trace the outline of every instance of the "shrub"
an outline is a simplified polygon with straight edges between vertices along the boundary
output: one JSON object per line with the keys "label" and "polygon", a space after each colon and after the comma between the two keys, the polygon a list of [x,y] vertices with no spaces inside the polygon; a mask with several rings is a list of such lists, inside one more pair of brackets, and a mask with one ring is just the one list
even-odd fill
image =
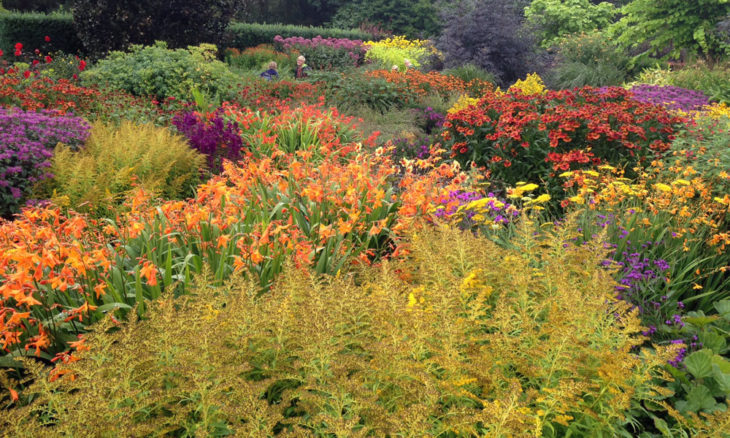
{"label": "shrub", "polygon": [[225,29],[233,15],[235,4],[235,0],[174,0],[170,1],[154,0],[131,0],[123,2],[104,0],[73,0],[73,8],[74,24],[79,37],[91,55],[99,57],[115,50],[126,50],[132,45],[150,45],[157,41],[165,41],[173,48],[181,48],[202,43],[220,44]]}
{"label": "shrub", "polygon": [[299,37],[294,37],[284,38],[278,35],[274,39],[275,47],[290,53],[294,52],[305,56],[308,66],[316,70],[340,70],[361,65],[365,57],[366,48],[361,40],[352,40],[341,38],[324,38],[317,36],[311,39],[307,39]]}
{"label": "shrub", "polygon": [[0,160],[0,216],[8,218],[17,211],[30,192],[30,188],[37,182],[52,176],[49,171],[53,149],[58,142],[64,142],[72,148],[78,148],[88,136],[89,125],[81,118],[62,116],[52,111],[28,112],[17,109],[7,110],[0,107]]}
{"label": "shrub", "polygon": [[495,83],[496,81],[493,74],[473,64],[466,64],[460,66],[451,68],[443,71],[442,73],[447,76],[452,76],[458,78],[466,83],[477,81]]}
{"label": "shrub", "polygon": [[525,14],[528,22],[537,28],[541,45],[546,48],[559,43],[561,39],[572,34],[583,33],[604,28],[611,24],[618,11],[613,4],[603,1],[597,4],[587,0],[532,0],[525,10]]}
{"label": "shrub", "polygon": [[54,80],[50,78],[37,76],[30,78],[25,78],[18,72],[14,71],[4,75],[0,75],[0,105],[16,107],[32,111],[43,109],[52,109],[60,112],[81,111],[90,108],[99,106],[98,98],[100,94],[98,90],[82,87],[71,81],[64,79]]}
{"label": "shrub", "polygon": [[208,167],[212,172],[217,173],[222,169],[222,162],[224,158],[235,162],[241,158],[242,141],[237,126],[233,123],[224,121],[219,114],[214,113],[201,115],[195,112],[188,112],[174,117],[172,123],[188,140],[191,147],[206,156]]}
{"label": "shrub", "polygon": [[[413,94],[406,88],[404,83],[395,83],[381,77],[374,77],[358,74],[346,75],[338,75],[324,82],[324,87],[328,102],[332,102],[335,106],[344,110],[365,106],[379,112],[384,113],[394,108],[401,108],[414,98]],[[313,74],[309,79],[317,82],[319,77]]]}
{"label": "shrub", "polygon": [[50,12],[60,7],[69,2],[66,0],[4,0],[3,3],[5,8],[13,10],[31,11]]}
{"label": "shrub", "polygon": [[717,64],[711,67],[704,63],[696,63],[671,72],[668,79],[671,85],[688,89],[701,91],[711,99],[718,102],[730,105],[730,64]]}
{"label": "shrub", "polygon": [[91,212],[97,215],[114,215],[124,199],[136,185],[165,198],[177,198],[191,193],[191,189],[198,183],[205,157],[190,149],[183,137],[172,134],[165,128],[122,122],[119,127],[95,123],[85,146],[78,151],[64,144],[57,147],[52,162],[51,171],[55,177],[43,185],[42,190],[58,204],[69,206],[78,211]]}
{"label": "shrub", "polygon": [[395,36],[378,41],[367,41],[365,44],[368,48],[365,58],[369,61],[377,63],[380,68],[389,70],[395,65],[399,67],[400,71],[406,71],[405,61],[406,59],[410,61],[413,67],[418,68],[428,61],[430,56],[442,57],[442,54],[435,49],[430,41],[413,39],[409,40],[402,36]]}
{"label": "shrub", "polygon": [[245,70],[260,72],[266,70],[269,62],[274,61],[277,63],[278,69],[280,75],[294,68],[295,63],[288,54],[276,51],[270,44],[263,44],[258,46],[250,48],[240,51],[234,48],[229,48],[225,50],[224,54],[226,62],[231,66]]}
{"label": "shrub", "polygon": [[466,93],[481,96],[485,93],[493,91],[493,84],[479,79],[474,79],[469,82],[463,81],[456,77],[442,74],[438,72],[433,72],[423,73],[417,70],[412,69],[403,73],[384,70],[376,70],[368,73],[367,75],[375,78],[383,78],[389,82],[400,86],[403,91],[402,99],[407,103],[415,99],[425,99],[431,96],[435,96],[444,100],[448,100],[453,94],[460,93]]}
{"label": "shrub", "polygon": [[621,9],[622,19],[612,26],[611,32],[617,36],[616,40],[623,48],[640,50],[640,56],[651,55],[678,58],[684,50],[702,56],[709,60],[715,60],[730,54],[730,45],[716,31],[717,25],[730,14],[730,3],[724,0],[699,0],[695,2],[687,2],[683,0],[667,0],[660,2],[649,0],[632,0]]}
{"label": "shrub", "polygon": [[536,47],[531,37],[523,28],[523,14],[517,2],[507,2],[496,0],[463,0],[456,5],[447,3],[442,10],[444,29],[435,46],[445,54],[445,66],[449,68],[470,63],[494,74],[502,84],[510,83],[536,69]]}
{"label": "shrub", "polygon": [[372,38],[372,34],[355,29],[326,28],[322,27],[313,27],[290,25],[253,23],[231,23],[227,29],[226,43],[228,47],[232,47],[241,50],[263,44],[269,44],[273,43],[275,37],[278,35],[284,38],[292,37],[311,38],[318,36],[325,38],[343,38],[355,40],[367,40]]}
{"label": "shrub", "polygon": [[[7,51],[16,43],[20,42],[25,47],[31,49],[39,48],[46,52],[53,51],[62,51],[66,53],[77,54],[83,52],[83,45],[77,36],[73,24],[73,19],[70,14],[58,13],[49,14],[33,13],[2,13],[0,17],[0,49]],[[46,42],[43,36],[50,36],[50,41]]]}
{"label": "shrub", "polygon": [[129,52],[113,52],[106,58],[100,61],[81,75],[82,82],[89,86],[107,86],[113,89],[125,91],[137,96],[154,96],[160,99],[171,97],[178,99],[191,100],[192,90],[196,89],[210,96],[217,96],[223,100],[234,96],[236,92],[233,88],[239,78],[227,68],[226,64],[215,59],[215,46],[208,45],[172,50],[167,48],[167,43],[159,42],[152,46],[132,46]]}
{"label": "shrub", "polygon": [[618,86],[624,82],[629,74],[630,57],[610,41],[605,34],[595,32],[567,37],[559,42],[556,64],[548,75],[550,85],[556,89],[590,86],[600,87],[605,86]]}
{"label": "shrub", "polygon": [[[191,298],[167,299],[153,306],[152,318],[114,329],[110,319],[91,333],[77,361],[59,366],[56,372],[71,375],[48,382],[37,365],[27,363],[36,381],[27,391],[36,395],[29,404],[2,418],[2,427],[17,436],[76,435],[84,431],[142,435],[163,433],[265,436],[281,432],[319,436],[363,434],[377,436],[416,435],[521,435],[528,429],[549,437],[588,433],[617,434],[624,432],[640,402],[659,399],[653,383],[671,350],[662,348],[658,354],[638,349],[643,340],[635,313],[611,297],[613,282],[599,266],[600,252],[591,248],[563,249],[561,239],[525,238],[518,250],[503,250],[486,239],[450,232],[428,232],[413,240],[411,261],[401,265],[389,264],[362,273],[356,283],[350,276],[322,279],[290,269],[271,292],[256,299],[258,287],[240,279],[214,290],[201,278]],[[408,282],[401,279],[407,273],[418,274]],[[93,413],[95,422],[85,421]]]}
{"label": "shrub", "polygon": [[337,11],[332,20],[333,25],[343,27],[358,27],[364,24],[377,25],[386,30],[406,35],[411,38],[421,38],[436,35],[440,29],[437,7],[435,2],[431,0],[419,0],[406,2],[391,0],[354,0],[343,4]]}
{"label": "shrub", "polygon": [[454,157],[464,165],[473,163],[478,166],[486,166],[494,180],[513,185],[520,181],[545,181],[554,199],[562,197],[559,185],[554,182],[557,173],[602,163],[621,163],[629,169],[638,164],[647,165],[653,156],[669,149],[670,138],[681,121],[658,106],[636,102],[627,91],[620,88],[602,90],[587,88],[575,90],[550,91],[544,94],[527,95],[511,92],[502,95],[488,94],[476,104],[447,116],[446,131],[443,136]]}

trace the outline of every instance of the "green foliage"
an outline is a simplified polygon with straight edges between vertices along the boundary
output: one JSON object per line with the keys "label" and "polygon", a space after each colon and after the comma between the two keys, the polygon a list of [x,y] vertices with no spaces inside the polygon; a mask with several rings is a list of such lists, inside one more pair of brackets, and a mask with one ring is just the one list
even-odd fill
{"label": "green foliage", "polygon": [[43,184],[42,189],[47,198],[52,198],[59,204],[69,206],[75,210],[94,213],[98,215],[114,215],[123,200],[136,185],[167,198],[177,198],[191,193],[191,189],[199,182],[199,173],[204,164],[204,157],[189,148],[186,140],[164,128],[123,122],[117,127],[98,123],[94,125],[85,146],[77,151],[60,144],[55,150],[51,170],[54,178]]}
{"label": "green foliage", "polygon": [[[11,10],[30,12],[50,12],[60,8],[71,1],[67,0],[4,0],[4,7]],[[2,5],[0,5],[0,10],[2,10]]]}
{"label": "green foliage", "polygon": [[340,74],[320,74],[312,73],[308,79],[312,81],[320,81],[325,77],[324,86],[327,99],[337,107],[347,111],[353,108],[366,106],[375,111],[383,113],[396,108],[402,108],[406,102],[412,98],[404,85],[390,82],[383,78],[377,78],[359,74],[344,75]]}
{"label": "green foliage", "polygon": [[[18,42],[22,43],[25,50],[33,51],[36,47],[46,52],[59,51],[76,54],[81,52],[83,47],[81,42],[76,35],[71,14],[61,13],[46,14],[38,13],[13,13],[0,13],[0,49],[11,54],[14,44]],[[51,42],[45,42],[43,36],[50,36]]]}
{"label": "green foliage", "polygon": [[573,35],[560,41],[558,49],[558,59],[556,65],[547,77],[551,88],[558,89],[581,87],[588,85],[598,87],[620,85],[626,80],[631,59],[624,51],[613,44],[603,33],[593,32],[593,33]]}
{"label": "green foliage", "polygon": [[241,50],[263,44],[269,44],[273,43],[274,37],[278,35],[284,38],[293,37],[300,37],[310,39],[320,35],[323,38],[346,38],[356,40],[368,40],[374,37],[369,33],[354,29],[331,28],[273,24],[247,23],[233,23],[228,26],[225,39],[226,46]]}
{"label": "green foliage", "polygon": [[705,348],[693,352],[686,357],[683,362],[685,366],[681,369],[669,368],[676,380],[668,387],[674,391],[671,401],[681,414],[705,412],[724,411],[728,408],[722,401],[730,397],[730,360],[727,359],[729,349],[727,343],[730,338],[730,300],[726,299],[715,302],[712,314],[706,315],[702,312],[690,312],[682,319],[686,323],[681,333],[689,338],[695,339]]}
{"label": "green foliage", "polygon": [[641,51],[640,56],[650,55],[677,58],[686,50],[710,60],[716,59],[730,54],[730,44],[722,39],[716,32],[717,24],[730,14],[730,3],[726,0],[665,0],[660,2],[653,0],[634,0],[620,9],[623,16],[611,29],[617,37],[616,41],[625,48]]}
{"label": "green foliage", "polygon": [[468,63],[463,65],[444,70],[443,74],[461,79],[466,83],[468,83],[476,79],[482,81],[494,83],[496,82],[496,77],[491,73],[471,63]]}
{"label": "green foliage", "polygon": [[280,52],[274,50],[272,46],[263,44],[258,46],[250,48],[240,51],[234,48],[229,48],[225,50],[224,54],[226,62],[233,67],[246,71],[252,71],[259,73],[268,69],[268,63],[272,61],[276,61],[280,77],[284,72],[294,69],[295,62],[290,55]]}
{"label": "green foliage", "polygon": [[[518,436],[527,431],[549,437],[629,434],[625,427],[637,402],[657,398],[653,381],[670,351],[634,353],[642,341],[636,313],[612,298],[612,282],[599,265],[603,251],[591,246],[564,249],[565,235],[535,236],[525,231],[518,236],[515,249],[505,250],[488,240],[453,231],[429,232],[413,236],[409,261],[361,271],[355,280],[348,275],[320,279],[290,267],[272,291],[259,297],[257,285],[236,278],[220,289],[209,286],[209,278],[201,277],[188,298],[166,299],[151,306],[150,319],[115,327],[110,319],[97,327],[86,342],[91,351],[79,353],[82,359],[59,368],[75,376],[49,381],[38,364],[26,363],[35,381],[27,391],[27,404],[0,418],[2,430],[15,437],[72,436],[90,434],[142,436],[169,434],[177,436],[271,436],[281,433],[297,436]],[[400,279],[406,273],[416,274],[412,283]]]}
{"label": "green foliage", "polygon": [[543,47],[547,48],[559,43],[560,39],[569,35],[577,33],[582,33],[598,29],[602,29],[611,24],[618,11],[613,4],[604,1],[596,4],[588,0],[533,0],[525,10],[526,19],[536,27],[540,35],[540,43]]}
{"label": "green foliage", "polygon": [[109,0],[73,0],[74,24],[79,37],[90,54],[95,57],[100,57],[113,50],[125,50],[132,44],[150,45],[157,41],[165,41],[174,49],[202,43],[220,44],[225,29],[234,13],[236,0],[128,0],[121,2]]}
{"label": "green foliage", "polygon": [[428,0],[402,1],[398,0],[353,0],[343,5],[334,16],[332,21],[335,26],[346,27],[356,27],[366,23],[378,25],[384,29],[413,38],[418,38],[437,35],[440,29],[440,24],[438,20],[438,13],[434,0]]}
{"label": "green foliage", "polygon": [[85,86],[107,86],[112,89],[125,91],[137,96],[151,96],[159,98],[172,97],[179,99],[189,99],[194,88],[211,96],[217,95],[223,99],[228,99],[234,96],[236,92],[235,86],[240,79],[229,70],[226,64],[215,59],[216,47],[208,44],[173,50],[167,48],[167,43],[158,42],[151,46],[132,46],[129,52],[113,52],[80,75]]}
{"label": "green foliage", "polygon": [[730,105],[730,63],[720,64],[710,66],[705,63],[696,63],[684,67],[669,74],[668,80],[671,85],[689,89],[702,91],[712,100]]}

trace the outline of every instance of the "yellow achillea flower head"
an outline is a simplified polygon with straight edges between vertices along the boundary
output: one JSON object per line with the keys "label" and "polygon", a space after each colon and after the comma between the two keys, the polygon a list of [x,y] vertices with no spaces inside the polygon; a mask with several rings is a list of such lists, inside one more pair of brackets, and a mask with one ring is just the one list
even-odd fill
{"label": "yellow achillea flower head", "polygon": [[527,95],[543,94],[547,91],[544,83],[541,77],[536,73],[531,73],[533,74],[528,74],[525,80],[519,80],[514,83],[508,90],[510,92],[516,92],[518,89],[522,94]]}

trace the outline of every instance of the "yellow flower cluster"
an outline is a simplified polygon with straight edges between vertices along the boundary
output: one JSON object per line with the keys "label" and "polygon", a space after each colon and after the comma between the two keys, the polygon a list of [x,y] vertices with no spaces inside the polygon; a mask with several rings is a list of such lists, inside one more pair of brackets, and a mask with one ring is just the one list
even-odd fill
{"label": "yellow flower cluster", "polygon": [[363,44],[372,47],[377,47],[392,48],[404,50],[424,50],[429,54],[433,54],[438,56],[442,56],[441,52],[433,46],[430,40],[417,40],[419,39],[410,40],[401,35],[402,36],[393,36],[393,37],[378,41],[368,41]]}
{"label": "yellow flower cluster", "polygon": [[425,61],[428,56],[434,55],[442,58],[443,56],[441,52],[437,50],[429,40],[409,40],[403,36],[394,36],[394,37],[378,41],[368,41],[364,43],[368,48],[366,55],[366,60],[374,61],[380,63],[384,68],[389,69],[393,66],[397,66],[402,71],[406,70],[406,60],[409,61],[412,67],[419,67]]}
{"label": "yellow flower cluster", "polygon": [[713,119],[717,119],[726,118],[730,119],[730,106],[724,103],[716,103],[704,107],[703,110],[704,115]]}
{"label": "yellow flower cluster", "polygon": [[523,210],[533,209],[534,210],[543,210],[543,207],[538,204],[544,204],[551,200],[551,196],[548,194],[542,194],[534,198],[525,196],[526,193],[533,191],[539,187],[537,184],[531,183],[518,182],[514,188],[508,190],[508,198],[515,199],[520,199],[523,203]]}
{"label": "yellow flower cluster", "polygon": [[518,80],[507,90],[515,93],[518,89],[522,94],[527,95],[544,94],[546,91],[546,87],[541,77],[536,73],[528,74],[525,80]]}
{"label": "yellow flower cluster", "polygon": [[463,93],[454,104],[446,113],[451,114],[458,112],[471,106],[475,106],[478,102],[479,99],[471,97]]}

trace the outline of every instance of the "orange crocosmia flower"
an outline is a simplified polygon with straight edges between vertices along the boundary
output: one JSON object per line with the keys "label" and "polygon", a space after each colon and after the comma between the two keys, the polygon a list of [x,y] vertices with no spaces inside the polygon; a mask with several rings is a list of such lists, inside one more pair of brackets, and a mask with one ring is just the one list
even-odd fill
{"label": "orange crocosmia flower", "polygon": [[328,239],[336,234],[335,230],[333,229],[332,225],[330,225],[324,226],[320,224],[319,229],[319,238],[323,241]]}
{"label": "orange crocosmia flower", "polygon": [[387,219],[383,219],[378,221],[377,221],[373,224],[368,233],[370,236],[374,236],[380,234],[380,233],[385,226],[387,221]]}
{"label": "orange crocosmia flower", "polygon": [[15,312],[13,309],[13,313],[10,319],[5,322],[6,326],[13,327],[19,325],[22,321],[22,320],[26,319],[30,316],[30,312]]}
{"label": "orange crocosmia flower", "polygon": [[94,291],[97,299],[101,297],[101,296],[105,294],[106,284],[104,283],[99,283],[94,287]]}
{"label": "orange crocosmia flower", "polygon": [[41,305],[42,303],[34,298],[30,293],[19,298],[15,296],[17,305],[24,305],[28,307],[35,305]]}
{"label": "orange crocosmia flower", "polygon": [[140,271],[140,276],[146,279],[148,285],[153,286],[157,285],[157,268],[150,261],[146,261]]}
{"label": "orange crocosmia flower", "polygon": [[256,264],[263,262],[264,258],[260,253],[258,250],[257,250],[250,252],[250,258],[253,263]]}
{"label": "orange crocosmia flower", "polygon": [[30,339],[29,339],[25,346],[26,351],[31,348],[35,348],[35,356],[39,357],[41,349],[47,348],[50,344],[50,340],[48,338],[45,333],[42,333]]}
{"label": "orange crocosmia flower", "polygon": [[221,248],[227,246],[229,241],[230,241],[230,236],[225,234],[220,236],[219,236],[217,240],[217,248]]}

